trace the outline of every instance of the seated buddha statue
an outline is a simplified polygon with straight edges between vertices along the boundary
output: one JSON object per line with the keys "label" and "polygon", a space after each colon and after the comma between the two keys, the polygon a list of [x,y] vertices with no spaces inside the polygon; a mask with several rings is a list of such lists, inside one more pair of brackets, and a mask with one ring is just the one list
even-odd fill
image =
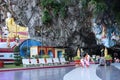
{"label": "seated buddha statue", "polygon": [[8,12],[7,13],[7,17],[5,21],[6,25],[6,26],[8,29],[8,34],[6,42],[7,42],[9,48],[9,46],[10,42],[15,41],[16,43],[16,38],[19,36],[20,39],[23,40],[28,39],[28,28],[26,27],[21,26],[16,24],[14,20],[15,19],[11,17],[13,16]]}
{"label": "seated buddha statue", "polygon": [[14,32],[18,31],[19,32],[23,32],[27,31],[27,28],[16,24],[14,20],[14,18],[12,18],[12,16],[9,12],[7,13],[6,24],[10,32]]}
{"label": "seated buddha statue", "polygon": [[10,38],[14,38],[14,37],[19,35],[20,38],[27,38],[28,36],[24,33],[28,33],[28,28],[26,27],[21,26],[16,24],[14,20],[15,19],[11,17],[13,16],[8,12],[7,13],[7,17],[5,21],[6,23],[7,28],[8,26],[9,36]]}

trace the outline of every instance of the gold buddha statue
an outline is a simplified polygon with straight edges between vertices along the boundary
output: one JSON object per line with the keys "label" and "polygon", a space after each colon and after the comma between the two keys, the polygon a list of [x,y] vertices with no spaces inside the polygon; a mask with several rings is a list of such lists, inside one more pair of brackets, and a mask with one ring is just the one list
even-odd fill
{"label": "gold buddha statue", "polygon": [[[10,47],[10,42],[15,41],[17,43],[20,43],[17,41],[21,40],[24,41],[22,40],[28,39],[28,28],[26,27],[21,26],[16,24],[14,20],[14,18],[12,18],[12,16],[8,11],[7,16],[7,17],[5,21],[8,33],[7,35],[9,36],[6,37],[7,39],[6,38],[7,46]],[[19,37],[19,40],[16,39]],[[17,45],[18,45],[19,44],[17,44]]]}
{"label": "gold buddha statue", "polygon": [[15,19],[11,17],[13,16],[8,12],[7,13],[7,17],[5,23],[6,21],[6,25],[8,28],[9,33],[8,37],[10,38],[14,38],[14,37],[19,35],[20,38],[29,38],[27,37],[29,36],[24,33],[28,33],[28,28],[26,27],[21,26],[16,24],[14,20]]}

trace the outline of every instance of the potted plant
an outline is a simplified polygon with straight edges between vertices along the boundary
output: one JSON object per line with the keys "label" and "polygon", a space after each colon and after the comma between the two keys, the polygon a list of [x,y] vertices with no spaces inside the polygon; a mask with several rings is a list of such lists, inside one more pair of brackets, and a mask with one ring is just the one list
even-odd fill
{"label": "potted plant", "polygon": [[75,64],[80,64],[80,57],[79,56],[75,56],[74,59]]}
{"label": "potted plant", "polygon": [[47,62],[46,58],[50,58],[50,56],[46,54],[41,57],[45,59],[45,62]]}
{"label": "potted plant", "polygon": [[112,62],[112,58],[111,55],[107,55],[106,57],[105,55],[106,65],[106,66],[110,66],[111,62]]}
{"label": "potted plant", "polygon": [[35,55],[35,59],[37,59],[37,63],[39,63],[39,55]]}
{"label": "potted plant", "polygon": [[41,57],[43,58],[49,58],[49,55],[46,55],[46,54]]}

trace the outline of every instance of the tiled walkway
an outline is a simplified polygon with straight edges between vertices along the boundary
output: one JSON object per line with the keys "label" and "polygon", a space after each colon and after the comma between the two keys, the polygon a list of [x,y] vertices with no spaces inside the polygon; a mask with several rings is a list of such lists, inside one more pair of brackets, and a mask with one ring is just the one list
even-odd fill
{"label": "tiled walkway", "polygon": [[99,65],[93,64],[91,64],[89,68],[84,67],[86,68],[79,67],[71,71],[64,76],[63,80],[101,80],[96,74],[96,70],[98,66]]}
{"label": "tiled walkway", "polygon": [[74,66],[76,64],[66,64],[62,65],[54,65],[48,66],[48,65],[41,67],[28,67],[16,68],[0,68],[0,72],[9,71],[13,71],[24,70],[28,70],[32,69],[30,70],[35,69],[42,69],[49,68],[53,68],[66,67]]}
{"label": "tiled walkway", "polygon": [[97,71],[96,72],[99,77],[103,80],[120,80],[120,63],[114,63],[110,66],[101,66],[97,67]]}
{"label": "tiled walkway", "polygon": [[64,75],[76,67],[70,66],[72,67],[63,67],[51,68],[37,69],[21,70],[15,71],[17,70],[13,71],[4,71],[0,72],[0,80],[63,80]]}
{"label": "tiled walkway", "polygon": [[79,67],[71,71],[64,76],[64,80],[120,80],[120,63],[112,63],[112,65],[110,66],[101,66],[94,64],[93,64],[88,68],[83,68]]}
{"label": "tiled walkway", "polygon": [[18,69],[14,70],[0,71],[0,80],[119,80],[120,78],[119,73],[120,75],[120,63],[114,63],[110,66],[100,66],[96,64],[91,64],[89,68],[75,67],[74,66],[60,67],[48,68],[50,67],[46,68],[44,68],[38,69],[40,68],[29,69],[27,70],[23,68],[23,71],[22,69],[20,70]]}
{"label": "tiled walkway", "polygon": [[114,63],[111,65],[119,69],[120,71],[120,63]]}

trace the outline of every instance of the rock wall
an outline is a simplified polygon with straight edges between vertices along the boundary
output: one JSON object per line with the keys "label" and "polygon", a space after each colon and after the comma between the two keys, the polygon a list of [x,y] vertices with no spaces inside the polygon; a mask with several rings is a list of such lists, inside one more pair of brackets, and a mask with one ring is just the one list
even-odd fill
{"label": "rock wall", "polygon": [[[85,9],[81,7],[81,2],[80,4],[79,0],[73,0],[73,4],[66,7],[67,11],[67,15],[63,20],[62,18],[58,16],[59,17],[53,17],[52,20],[51,24],[47,25],[44,25],[42,22],[43,9],[40,5],[40,0],[11,0],[11,2],[9,2],[6,0],[4,0],[4,3],[9,6],[8,10],[3,10],[4,13],[8,11],[10,11],[13,16],[15,19],[17,24],[22,25],[23,25],[29,28],[30,39],[31,38],[38,40],[42,42],[44,46],[67,46],[71,47],[75,50],[76,50],[78,45],[80,45],[80,47],[86,47],[96,45],[96,42],[95,37],[92,31],[91,30],[91,16],[92,16],[90,11],[88,10],[90,9],[83,10]],[[9,5],[10,4],[12,5]]]}

